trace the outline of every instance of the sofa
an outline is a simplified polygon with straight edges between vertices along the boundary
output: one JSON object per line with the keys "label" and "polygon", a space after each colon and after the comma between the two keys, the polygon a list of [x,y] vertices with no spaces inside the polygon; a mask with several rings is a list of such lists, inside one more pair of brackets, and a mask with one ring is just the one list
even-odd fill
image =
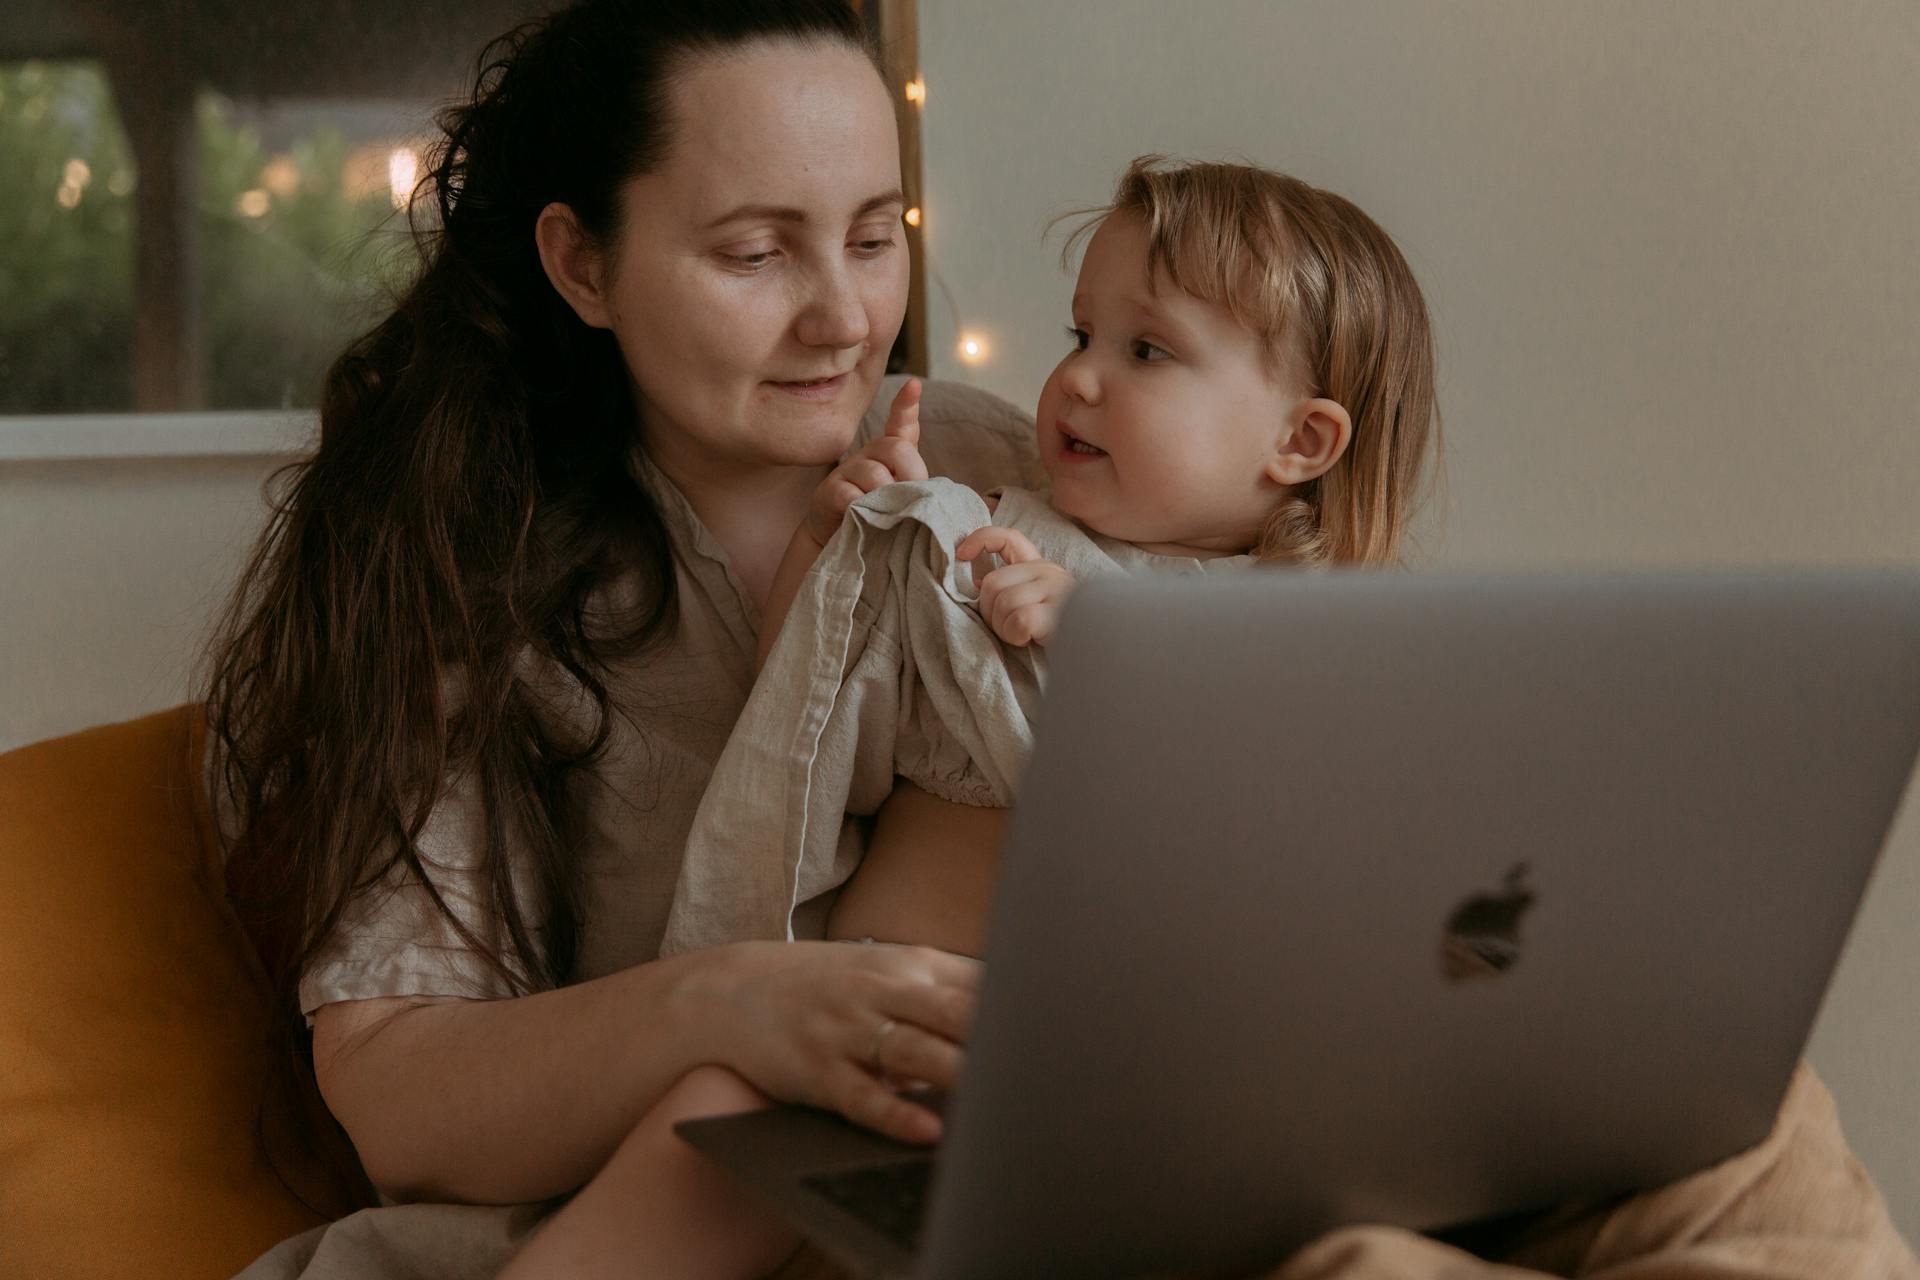
{"label": "sofa", "polygon": [[366,1181],[293,1058],[274,1047],[265,972],[253,941],[231,907],[199,769],[205,729],[197,708],[184,706],[128,722],[93,729],[0,754],[0,1070],[0,1276],[55,1280],[106,1277],[229,1277],[276,1241],[370,1202]]}

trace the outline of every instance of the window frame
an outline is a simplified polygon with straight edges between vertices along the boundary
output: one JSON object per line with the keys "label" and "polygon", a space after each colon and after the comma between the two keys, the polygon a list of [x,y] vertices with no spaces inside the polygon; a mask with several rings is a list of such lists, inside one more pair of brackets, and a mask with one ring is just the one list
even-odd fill
{"label": "window frame", "polygon": [[0,415],[0,463],[121,459],[243,457],[291,455],[306,451],[318,437],[318,411],[264,409],[169,413],[144,412],[26,415]]}

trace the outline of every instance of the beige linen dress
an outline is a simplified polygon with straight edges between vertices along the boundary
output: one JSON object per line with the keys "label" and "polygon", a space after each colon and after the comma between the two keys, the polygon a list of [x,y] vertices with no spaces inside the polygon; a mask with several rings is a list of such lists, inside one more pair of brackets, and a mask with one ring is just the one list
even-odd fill
{"label": "beige linen dress", "polygon": [[[618,666],[608,681],[617,712],[606,750],[593,771],[585,797],[584,926],[572,980],[592,979],[657,958],[689,828],[706,783],[753,684],[759,618],[722,549],[669,480],[637,454],[637,473],[657,502],[672,543],[679,610],[672,640]],[[534,1209],[410,1204],[369,1209],[282,1243],[242,1273],[249,1280],[291,1276],[348,1280],[490,1276],[499,1270],[542,1213]],[[397,876],[361,896],[303,976],[298,995],[304,1014],[330,1002],[405,995],[497,998],[509,994],[506,983],[463,943],[420,886]],[[1044,485],[1029,418],[994,395],[958,384],[928,380],[921,403],[921,450],[930,471],[975,489]],[[498,937],[495,923],[478,917],[470,879],[480,805],[470,785],[456,778],[430,816],[418,845],[438,891],[480,937]],[[904,378],[886,378],[860,426],[855,445],[883,434],[886,409]]]}

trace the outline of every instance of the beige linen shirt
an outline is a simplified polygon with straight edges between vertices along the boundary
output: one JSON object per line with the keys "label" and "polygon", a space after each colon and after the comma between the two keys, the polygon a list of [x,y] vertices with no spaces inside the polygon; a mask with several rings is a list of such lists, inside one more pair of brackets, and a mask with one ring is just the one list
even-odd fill
{"label": "beige linen shirt", "polygon": [[[638,453],[635,468],[658,505],[671,540],[679,608],[672,639],[615,666],[607,681],[616,712],[606,747],[583,786],[583,932],[571,979],[581,982],[657,958],[695,809],[752,685],[759,618],[721,548],[671,482]],[[359,896],[302,976],[298,994],[304,1014],[332,1002],[405,995],[493,998],[511,994],[507,983],[464,943],[419,882],[400,869]],[[921,407],[921,449],[930,471],[980,491],[1002,486],[1044,486],[1029,419],[1002,399],[959,384],[927,381]],[[417,844],[434,886],[477,937],[500,941],[498,922],[483,918],[474,881],[481,801],[469,778],[453,778],[437,801]],[[860,426],[856,445],[883,433],[885,410],[903,378],[887,378]],[[530,678],[559,690],[565,683],[551,673],[528,672]],[[529,919],[540,919],[539,906],[522,896]]]}

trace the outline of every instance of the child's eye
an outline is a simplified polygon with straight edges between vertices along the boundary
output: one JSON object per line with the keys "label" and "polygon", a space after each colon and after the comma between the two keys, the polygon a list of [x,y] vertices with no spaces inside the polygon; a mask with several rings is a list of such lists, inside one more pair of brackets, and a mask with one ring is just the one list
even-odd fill
{"label": "child's eye", "polygon": [[1160,362],[1172,359],[1172,353],[1144,339],[1136,339],[1129,345],[1133,355],[1144,362]]}
{"label": "child's eye", "polygon": [[1075,351],[1084,351],[1088,347],[1089,335],[1083,330],[1069,325],[1065,331],[1073,342]]}

